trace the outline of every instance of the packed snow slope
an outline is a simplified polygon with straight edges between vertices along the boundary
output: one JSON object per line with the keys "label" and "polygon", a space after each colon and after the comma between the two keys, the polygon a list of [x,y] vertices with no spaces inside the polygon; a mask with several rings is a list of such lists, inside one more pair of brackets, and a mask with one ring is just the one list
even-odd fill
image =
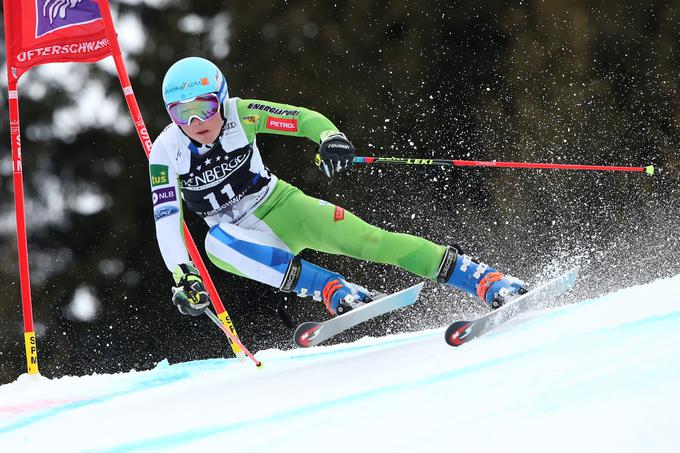
{"label": "packed snow slope", "polygon": [[499,327],[496,331],[459,348],[446,346],[442,328],[307,350],[261,351],[257,355],[265,364],[264,370],[233,359],[218,359],[170,365],[162,363],[150,371],[53,379],[20,377],[16,382],[0,387],[0,452],[46,451],[55,452],[207,451],[306,451],[333,452],[363,451],[586,452],[680,452],[680,276],[630,288],[549,311],[537,312]]}

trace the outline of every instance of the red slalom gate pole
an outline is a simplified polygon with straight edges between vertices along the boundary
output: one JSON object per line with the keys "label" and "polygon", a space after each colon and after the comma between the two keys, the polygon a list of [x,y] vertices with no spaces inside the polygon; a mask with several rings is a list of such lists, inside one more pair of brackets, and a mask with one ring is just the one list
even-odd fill
{"label": "red slalom gate pole", "polygon": [[[151,151],[152,144],[132,88],[122,56],[109,6],[108,0],[98,0],[102,17],[104,21],[116,68],[126,101],[141,143],[148,159]],[[234,338],[238,339],[235,327],[219,296],[205,265],[186,224],[183,221],[183,230],[188,251],[205,284],[218,317],[223,324],[233,334]],[[234,353],[240,360],[244,360],[247,356],[254,360],[256,364],[258,363],[249,352],[243,353],[247,351],[240,341],[235,342],[228,336],[230,345]]]}
{"label": "red slalom gate pole", "polygon": [[8,67],[8,85],[11,145],[13,165],[13,181],[18,252],[24,331],[25,348],[28,374],[39,374],[36,339],[33,320],[28,255],[23,181],[19,113],[17,83],[9,74],[9,65]]}
{"label": "red slalom gate pole", "polygon": [[539,169],[574,170],[636,172],[645,173],[652,176],[656,170],[652,164],[644,167],[613,166],[591,165],[561,164],[516,162],[484,161],[461,160],[445,159],[427,159],[413,158],[391,157],[355,157],[353,162],[356,164],[393,164],[416,165],[448,166],[471,167],[491,167],[506,168]]}

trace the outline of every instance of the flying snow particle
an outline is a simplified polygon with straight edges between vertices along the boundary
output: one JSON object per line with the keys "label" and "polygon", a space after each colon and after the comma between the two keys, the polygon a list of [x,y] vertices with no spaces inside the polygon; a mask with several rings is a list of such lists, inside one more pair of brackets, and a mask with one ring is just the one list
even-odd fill
{"label": "flying snow particle", "polygon": [[85,322],[90,322],[95,319],[99,310],[100,303],[91,287],[81,287],[75,290],[72,302],[69,304],[68,309],[69,313],[74,319]]}

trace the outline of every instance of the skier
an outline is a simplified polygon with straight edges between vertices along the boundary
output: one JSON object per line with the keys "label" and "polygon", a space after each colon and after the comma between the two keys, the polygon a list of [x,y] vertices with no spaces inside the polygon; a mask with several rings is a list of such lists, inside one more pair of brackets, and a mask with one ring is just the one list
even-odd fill
{"label": "skier", "polygon": [[318,144],[318,167],[329,177],[350,169],[356,149],[330,120],[319,113],[305,108],[259,100],[229,98],[226,79],[216,65],[206,59],[191,57],[179,60],[168,69],[162,84],[164,103],[172,121],[153,143],[150,159],[150,178],[157,239],[162,256],[175,281],[172,299],[182,314],[198,316],[208,307],[210,300],[199,274],[188,255],[182,235],[182,199],[190,210],[202,217],[210,228],[204,242],[210,261],[223,270],[323,302],[332,315],[340,314],[370,301],[375,294],[358,285],[347,282],[343,276],[298,258],[298,253],[307,248],[397,266],[423,277],[441,282],[478,296],[494,309],[527,290],[524,281],[506,275],[463,254],[459,248],[439,245],[415,236],[386,231],[368,224],[341,207],[306,195],[297,188],[279,179],[264,165],[256,143],[257,133],[268,133],[307,138]]}

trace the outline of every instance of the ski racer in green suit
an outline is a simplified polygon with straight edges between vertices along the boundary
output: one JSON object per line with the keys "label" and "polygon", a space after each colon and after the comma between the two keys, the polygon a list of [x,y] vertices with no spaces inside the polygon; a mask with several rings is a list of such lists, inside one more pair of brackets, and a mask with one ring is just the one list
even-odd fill
{"label": "ski racer in green suit", "polygon": [[181,313],[196,316],[205,310],[210,301],[200,276],[188,256],[182,233],[182,199],[187,208],[202,217],[210,228],[204,242],[210,260],[223,270],[323,302],[332,315],[341,314],[371,300],[375,295],[358,285],[347,282],[343,276],[301,259],[297,256],[304,248],[398,266],[422,277],[448,284],[479,297],[490,306],[496,308],[527,289],[525,283],[464,255],[458,247],[446,247],[412,235],[391,232],[372,226],[340,206],[308,196],[297,188],[277,178],[263,163],[256,141],[257,134],[264,133],[304,137],[318,144],[319,168],[329,177],[350,169],[355,155],[355,148],[330,120],[319,113],[300,107],[258,100],[229,98],[225,76],[213,63],[202,58],[190,57],[178,61],[168,70],[163,81],[163,99],[172,121],[153,143],[150,159],[150,181],[158,244],[165,263],[174,276],[173,300]]}

